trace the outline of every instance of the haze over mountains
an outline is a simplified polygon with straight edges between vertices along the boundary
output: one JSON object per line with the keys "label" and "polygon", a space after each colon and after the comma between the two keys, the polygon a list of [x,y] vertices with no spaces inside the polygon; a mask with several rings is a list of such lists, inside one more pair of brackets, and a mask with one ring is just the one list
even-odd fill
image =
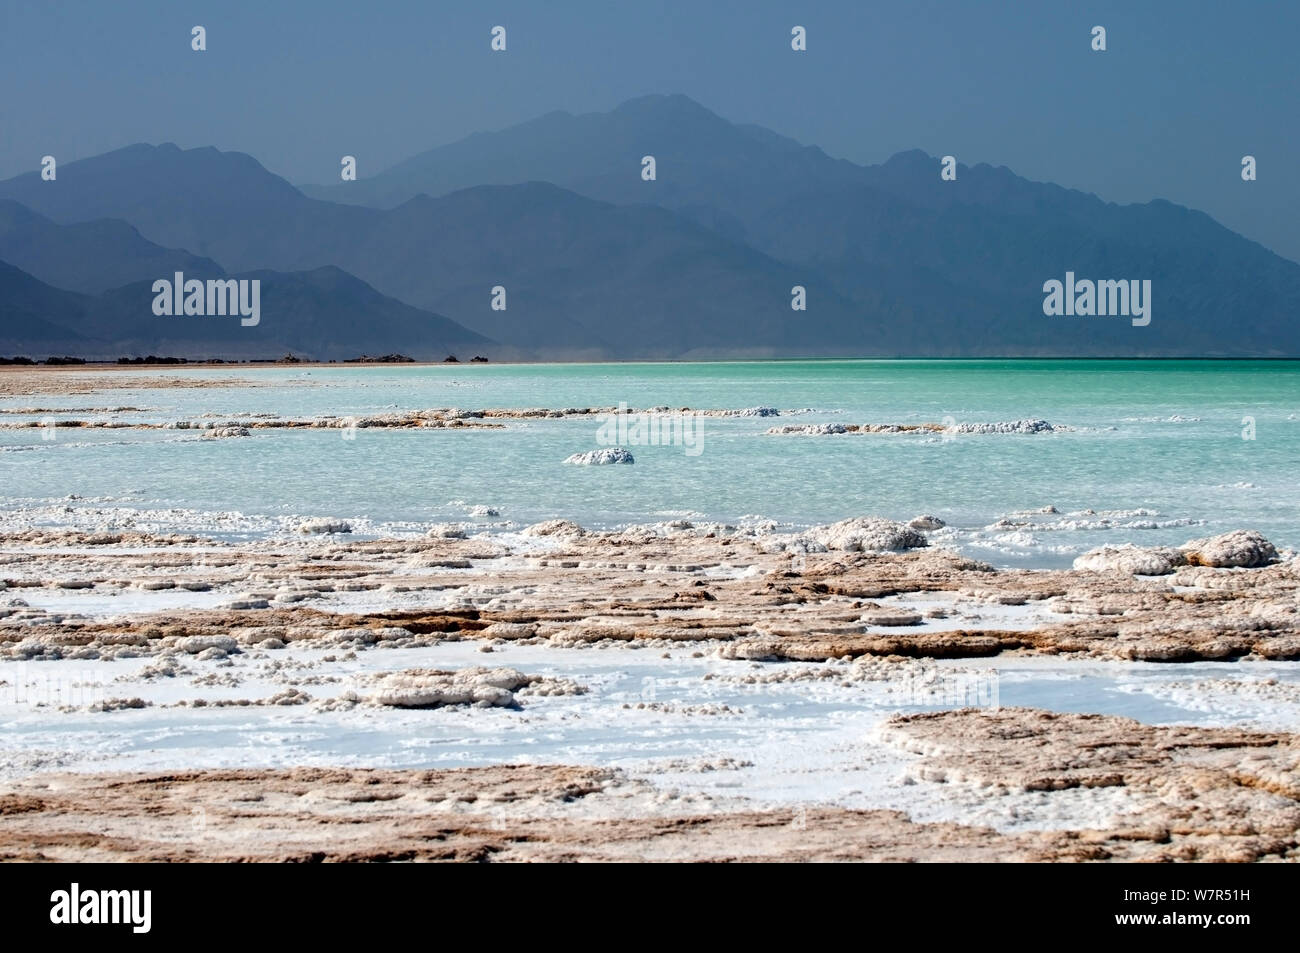
{"label": "haze over mountains", "polygon": [[[632,100],[606,114],[553,113],[500,132],[480,134],[412,158],[383,172],[351,182],[297,189],[244,154],[143,144],[61,166],[53,183],[32,172],[0,183],[0,256],[47,291],[0,270],[0,350],[82,353],[91,347],[195,356],[268,356],[268,346],[323,359],[392,350],[423,358],[468,348],[496,357],[667,358],[770,356],[1300,356],[1300,267],[1191,210],[1162,201],[1122,207],[1083,193],[1021,179],[1005,168],[960,166],[956,182],[940,180],[938,158],[912,151],[870,168],[838,159],[759,127],[732,124],[682,95]],[[264,285],[264,318],[257,329],[223,318],[154,317],[149,282],[178,270],[190,276],[259,272]],[[1126,317],[1045,317],[1042,284],[1069,271],[1084,279],[1150,279],[1154,293],[1151,324],[1135,328]],[[792,286],[807,288],[807,312],[790,310]],[[642,181],[641,158],[656,156],[657,181]],[[506,288],[506,310],[491,308],[493,287]]]}

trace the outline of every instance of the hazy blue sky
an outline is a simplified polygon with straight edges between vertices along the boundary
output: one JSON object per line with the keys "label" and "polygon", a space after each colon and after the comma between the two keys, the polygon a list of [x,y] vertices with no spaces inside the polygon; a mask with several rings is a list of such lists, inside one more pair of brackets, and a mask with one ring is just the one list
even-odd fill
{"label": "hazy blue sky", "polygon": [[[856,162],[876,162],[908,147],[1007,166],[1022,175],[1095,192],[1109,201],[1130,202],[1160,197],[1197,208],[1289,257],[1300,260],[1298,153],[1300,3],[1279,0],[1074,2],[973,0],[644,2],[537,0],[480,2],[390,1],[79,2],[0,0],[0,178],[36,168],[45,153],[65,162],[142,141],[246,151],[294,183],[334,181],[342,153],[358,156],[361,176],[476,131],[497,129],[551,110],[602,111],[646,92],[684,92],[730,120],[756,122]],[[508,29],[508,52],[489,51],[489,29],[499,23]],[[1239,162],[1245,153],[1258,157],[1259,181],[1242,183]],[[197,23],[207,28],[208,52],[190,51],[190,28]],[[1108,52],[1090,50],[1090,29],[1098,23],[1108,29]],[[808,52],[790,51],[792,25],[808,28]]]}

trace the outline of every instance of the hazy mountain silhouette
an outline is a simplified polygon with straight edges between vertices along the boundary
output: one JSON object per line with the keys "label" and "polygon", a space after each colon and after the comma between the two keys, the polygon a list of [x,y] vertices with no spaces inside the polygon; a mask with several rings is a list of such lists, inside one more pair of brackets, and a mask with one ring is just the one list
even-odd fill
{"label": "hazy mountain silhouette", "polygon": [[[1204,214],[1163,201],[1121,206],[1075,190],[1024,180],[1002,166],[960,166],[956,181],[941,180],[938,159],[917,151],[901,153],[879,166],[857,166],[757,126],[734,125],[684,96],[649,96],[629,101],[609,113],[575,116],[559,111],[496,133],[478,134],[407,160],[367,180],[304,188],[310,195],[383,207],[422,192],[433,196],[481,182],[507,183],[542,178],[589,196],[616,202],[652,202],[677,211],[787,263],[806,267],[868,313],[889,301],[888,321],[918,322],[929,330],[936,309],[946,313],[940,332],[953,347],[921,337],[897,345],[917,353],[1080,353],[1187,354],[1300,354],[1300,331],[1290,319],[1300,305],[1300,267],[1225,228]],[[1151,278],[1159,317],[1137,335],[1119,322],[1082,324],[1042,317],[1042,283],[1069,270],[1084,278]],[[641,156],[656,155],[658,181],[641,181]]]}
{"label": "hazy mountain silhouette", "polygon": [[[779,355],[1300,355],[1300,268],[1198,213],[1163,201],[1122,206],[986,165],[961,166],[955,182],[942,181],[937,157],[903,152],[881,166],[859,166],[758,127],[732,124],[683,96],[651,96],[631,101],[606,114],[553,113],[501,132],[480,134],[413,158],[371,178],[308,190],[317,195],[392,207],[375,208],[311,198],[240,153],[139,146],[61,166],[55,183],[33,173],[0,183],[0,193],[63,223],[113,216],[131,223],[150,241],[210,257],[229,270],[303,271],[334,264],[408,304],[445,313],[481,334],[549,356],[632,357]],[[1126,318],[1044,317],[1042,284],[1071,270],[1081,279],[1151,279],[1154,299],[1151,326],[1134,328]],[[790,311],[790,288],[808,287],[808,312]],[[656,156],[658,180],[641,180],[641,156]],[[506,286],[508,311],[490,310],[490,290]]]}
{"label": "hazy mountain silhouette", "polygon": [[[422,196],[384,214],[383,223],[333,252],[349,268],[398,297],[451,315],[487,335],[546,354],[681,357],[733,352],[760,355],[858,351],[868,340],[873,321],[856,315],[850,303],[822,290],[817,309],[802,320],[791,320],[790,290],[803,276],[796,270],[665,210],[646,206],[619,206],[587,199],[549,184],[531,183],[521,186],[482,186],[435,199]],[[498,284],[507,290],[507,310],[491,310],[490,290]]]}
{"label": "hazy mountain silhouette", "polygon": [[221,270],[214,261],[182,251],[163,247],[147,240],[131,225],[118,219],[103,219],[67,225],[59,225],[16,202],[0,199],[0,258],[55,287],[91,294],[139,280],[169,275],[176,271],[213,273]]}
{"label": "hazy mountain silhouette", "polygon": [[[545,183],[470,189],[435,201],[423,196],[387,212],[308,199],[244,155],[162,147],[131,148],[62,166],[56,184],[29,175],[0,183],[0,196],[23,196],[55,220],[75,220],[82,196],[95,215],[128,215],[145,236],[163,244],[189,242],[233,273],[261,267],[290,272],[335,265],[418,307],[456,314],[457,320],[488,337],[550,357],[655,357],[859,353],[873,340],[873,318],[860,319],[852,305],[826,286],[817,291],[819,311],[791,320],[790,289],[805,275],[681,216],[652,206],[622,207],[586,198]],[[500,285],[507,289],[507,310],[491,310],[491,288]],[[222,200],[223,190],[259,195],[260,201]],[[110,200],[118,180],[130,181],[116,204]],[[218,174],[213,158],[227,155],[230,164]]]}
{"label": "hazy mountain silhouette", "polygon": [[[381,294],[358,279],[332,266],[300,273],[257,271],[228,277],[261,280],[260,324],[242,327],[239,316],[154,316],[151,278],[91,297],[55,289],[9,264],[0,262],[0,355],[22,355],[37,358],[69,354],[99,360],[146,354],[202,359],[219,358],[268,359],[291,352],[300,357],[325,360],[398,352],[423,360],[440,360],[449,354],[496,356],[504,352],[495,343],[441,316],[417,309]],[[225,273],[215,270],[185,272],[186,279],[219,277]]]}
{"label": "hazy mountain silhouette", "polygon": [[[652,203],[683,212],[709,226],[743,239],[744,223],[800,191],[866,183],[864,168],[759,127],[732,124],[684,95],[653,95],[630,100],[608,113],[576,115],[558,111],[499,132],[478,134],[416,156],[374,176],[336,185],[303,187],[304,193],[332,201],[389,208],[422,193],[435,196],[478,185],[547,181],[587,196],[619,204]],[[655,156],[657,180],[642,181],[642,157]]]}
{"label": "hazy mountain silhouette", "polygon": [[0,199],[12,199],[63,225],[117,217],[135,226],[146,239],[168,248],[181,248],[213,259],[229,272],[267,267],[285,270],[285,263],[293,261],[300,242],[312,239],[314,231],[353,232],[378,215],[374,211],[312,200],[245,154],[206,147],[184,151],[169,143],[157,146],[137,145],[59,166],[57,181],[46,182],[35,171],[0,182]]}
{"label": "hazy mountain silhouette", "polygon": [[40,358],[76,354],[93,344],[68,324],[82,324],[91,300],[86,296],[54,288],[6,262],[0,261],[0,356],[20,355]]}
{"label": "hazy mountain silhouette", "polygon": [[155,317],[151,311],[153,295],[149,281],[106,292],[92,311],[93,321],[76,328],[87,336],[103,338],[114,328],[119,342],[131,353],[146,351],[187,356],[253,358],[279,355],[286,351],[319,360],[342,360],[359,356],[399,352],[419,360],[440,360],[450,354],[500,354],[493,342],[440,315],[421,310],[382,294],[356,277],[332,266],[290,273],[261,270],[232,274],[232,278],[261,280],[261,322],[255,327],[242,327],[238,317]]}

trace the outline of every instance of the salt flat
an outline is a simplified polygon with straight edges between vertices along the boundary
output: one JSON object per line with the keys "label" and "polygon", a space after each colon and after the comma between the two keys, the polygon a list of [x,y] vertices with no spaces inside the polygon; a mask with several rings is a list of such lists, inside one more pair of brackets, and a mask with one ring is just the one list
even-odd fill
{"label": "salt flat", "polygon": [[[824,426],[826,390],[792,388],[785,412],[704,387],[688,396],[707,411],[704,452],[690,459],[672,447],[637,448],[633,466],[565,468],[564,457],[589,445],[600,382],[539,407],[518,399],[532,371],[500,368],[471,383],[443,370],[252,370],[198,375],[86,374],[0,400],[0,454],[9,493],[0,500],[0,857],[204,859],[1296,859],[1300,698],[1300,565],[1285,543],[1255,530],[1283,488],[1274,469],[1232,481],[1220,448],[1210,469],[1226,490],[1152,505],[1145,490],[1042,506],[1041,483],[1119,448],[1098,416],[1056,399],[1053,427],[966,423],[957,439],[924,425],[932,414],[886,403],[853,412],[898,424],[843,434]],[[925,473],[950,475],[975,500],[982,474],[1026,472],[1031,479],[993,505],[930,506],[889,489],[892,480],[938,487]],[[1200,433],[1171,412],[1133,425],[1143,438]],[[772,519],[773,488],[792,473],[809,489]],[[767,434],[773,414],[809,422],[812,436]],[[40,420],[60,403],[86,425],[50,430]],[[986,393],[985,421],[1025,421]],[[482,410],[451,409],[436,399],[471,392]],[[642,371],[630,397],[650,399],[658,371]],[[830,484],[839,486],[838,516],[820,521]],[[894,519],[857,507],[870,488]],[[413,388],[434,411],[390,403]]]}

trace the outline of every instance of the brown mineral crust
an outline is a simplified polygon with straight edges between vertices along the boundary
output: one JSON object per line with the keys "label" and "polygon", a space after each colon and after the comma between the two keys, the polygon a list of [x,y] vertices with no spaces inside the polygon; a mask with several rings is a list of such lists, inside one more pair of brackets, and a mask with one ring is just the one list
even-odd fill
{"label": "brown mineral crust", "polygon": [[[643,530],[546,536],[545,551],[511,556],[503,544],[481,537],[209,544],[188,536],[31,530],[0,536],[0,581],[13,599],[26,588],[227,590],[233,600],[229,608],[154,611],[104,621],[5,605],[0,599],[0,653],[26,641],[25,658],[51,647],[133,643],[148,649],[163,637],[242,633],[244,643],[272,637],[290,641],[328,637],[342,630],[398,626],[421,638],[475,638],[496,622],[534,626],[535,637],[576,645],[609,639],[712,641],[731,644],[744,656],[808,660],[867,654],[959,658],[1015,652],[1161,661],[1300,657],[1300,577],[1294,560],[1254,569],[1185,568],[1170,576],[1151,578],[1121,572],[998,570],[944,549],[930,548],[898,553],[828,552],[802,556],[796,569],[790,553],[766,551],[766,540],[721,529],[660,535]],[[345,591],[399,592],[418,602],[421,595],[449,608],[336,613],[306,604]],[[884,599],[931,600],[962,613],[943,626],[926,626],[916,610]],[[1015,624],[985,614],[1008,609],[1024,613]]]}
{"label": "brown mineral crust", "polygon": [[0,397],[34,395],[77,395],[117,389],[231,388],[264,386],[262,382],[247,378],[223,377],[206,377],[196,373],[185,373],[166,376],[145,376],[112,366],[96,365],[93,369],[83,366],[43,366],[39,367],[0,366]]}
{"label": "brown mineral crust", "polygon": [[[992,791],[1058,791],[1119,786],[1142,798],[1146,806],[1125,829],[1111,832],[1110,843],[1089,843],[1089,852],[1104,851],[1104,859],[1226,861],[1300,858],[1300,737],[1292,733],[1246,731],[1239,729],[1148,725],[1115,716],[1062,713],[1023,708],[971,709],[899,716],[891,720],[883,731],[884,740],[924,756],[920,776],[930,781],[975,783]],[[1082,841],[1058,841],[1040,848],[1039,859],[1070,859]]]}
{"label": "brown mineral crust", "polygon": [[375,770],[344,768],[179,771],[170,773],[33,775],[0,790],[0,860],[279,861],[802,861],[1247,861],[1300,859],[1300,738],[1293,734],[1205,728],[1153,727],[1111,716],[1071,715],[1019,708],[988,711],[971,709],[894,718],[882,739],[920,754],[917,783],[979,784],[995,799],[1004,791],[1032,790],[1049,799],[1075,789],[1123,786],[1139,799],[1141,810],[1100,828],[1009,833],[951,822],[919,823],[896,811],[814,806],[768,810],[733,809],[685,813],[635,799],[638,784],[616,770],[562,765],[511,765],[443,770]]}

